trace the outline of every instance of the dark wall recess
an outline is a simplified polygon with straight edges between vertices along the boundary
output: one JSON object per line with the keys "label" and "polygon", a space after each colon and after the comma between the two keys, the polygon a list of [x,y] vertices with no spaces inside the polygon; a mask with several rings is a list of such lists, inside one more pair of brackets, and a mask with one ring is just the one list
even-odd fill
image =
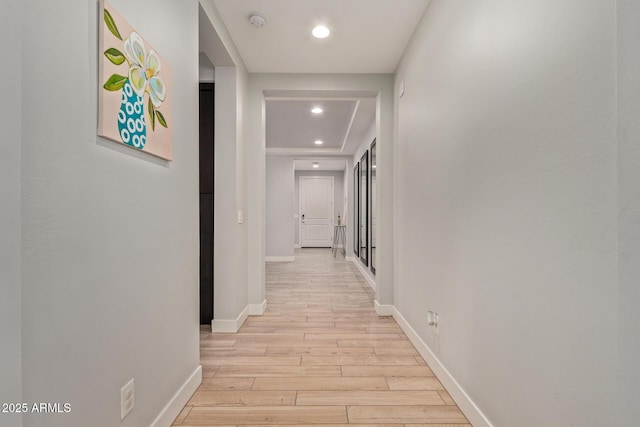
{"label": "dark wall recess", "polygon": [[213,223],[214,201],[214,90],[214,83],[200,83],[199,122],[199,139],[200,213],[200,325],[210,325],[214,315],[213,308],[214,294],[213,271],[213,245],[214,227]]}

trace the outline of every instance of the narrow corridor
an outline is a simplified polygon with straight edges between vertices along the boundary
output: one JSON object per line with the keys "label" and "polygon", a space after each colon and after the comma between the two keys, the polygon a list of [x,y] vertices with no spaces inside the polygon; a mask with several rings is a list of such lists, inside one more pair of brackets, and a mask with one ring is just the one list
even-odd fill
{"label": "narrow corridor", "polygon": [[466,419],[392,317],[377,317],[373,307],[373,291],[354,265],[340,257],[333,258],[329,249],[305,249],[296,251],[296,261],[292,263],[266,263],[266,288],[268,308],[263,317],[249,317],[238,334],[213,334],[203,331],[201,335],[201,361],[203,368],[203,382],[176,420],[173,426],[332,425],[349,424],[399,426],[424,426],[471,427]]}

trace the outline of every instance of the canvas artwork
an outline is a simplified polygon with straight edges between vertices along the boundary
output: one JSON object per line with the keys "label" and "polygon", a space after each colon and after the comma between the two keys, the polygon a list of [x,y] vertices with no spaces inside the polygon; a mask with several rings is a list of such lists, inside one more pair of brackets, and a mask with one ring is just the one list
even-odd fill
{"label": "canvas artwork", "polygon": [[100,56],[99,107],[98,134],[102,136],[130,147],[168,160],[172,159],[173,148],[172,143],[172,77],[171,68],[153,48],[113,7],[107,0],[102,0],[100,11]]}

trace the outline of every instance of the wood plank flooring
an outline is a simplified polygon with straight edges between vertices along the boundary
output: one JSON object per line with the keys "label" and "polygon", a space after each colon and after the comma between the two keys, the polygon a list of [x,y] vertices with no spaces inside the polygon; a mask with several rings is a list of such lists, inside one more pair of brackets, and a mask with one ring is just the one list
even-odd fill
{"label": "wood plank flooring", "polygon": [[262,316],[250,317],[237,334],[215,334],[201,331],[201,362],[203,366],[203,382],[172,425],[181,427],[210,426],[260,427],[293,426],[335,427],[355,423],[362,427],[472,427],[444,388],[392,318],[378,317],[373,309],[373,291],[354,265],[340,257],[333,258],[330,249],[305,249],[296,251],[296,261],[292,263],[267,263],[266,274],[267,312]]}

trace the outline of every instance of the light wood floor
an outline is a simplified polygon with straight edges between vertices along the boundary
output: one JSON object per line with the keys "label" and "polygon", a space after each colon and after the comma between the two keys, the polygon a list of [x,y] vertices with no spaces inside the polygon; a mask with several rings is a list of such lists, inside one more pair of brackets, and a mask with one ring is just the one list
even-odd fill
{"label": "light wood floor", "polygon": [[329,249],[305,249],[296,251],[296,261],[292,263],[268,263],[266,269],[267,312],[262,317],[249,317],[238,334],[213,334],[203,330],[201,334],[201,362],[203,366],[203,382],[176,420],[173,426],[266,426],[295,425],[334,426],[348,424],[372,426],[392,426],[471,427],[465,417],[393,319],[388,317],[378,317],[373,309],[373,292],[354,265],[340,257],[333,258]]}

